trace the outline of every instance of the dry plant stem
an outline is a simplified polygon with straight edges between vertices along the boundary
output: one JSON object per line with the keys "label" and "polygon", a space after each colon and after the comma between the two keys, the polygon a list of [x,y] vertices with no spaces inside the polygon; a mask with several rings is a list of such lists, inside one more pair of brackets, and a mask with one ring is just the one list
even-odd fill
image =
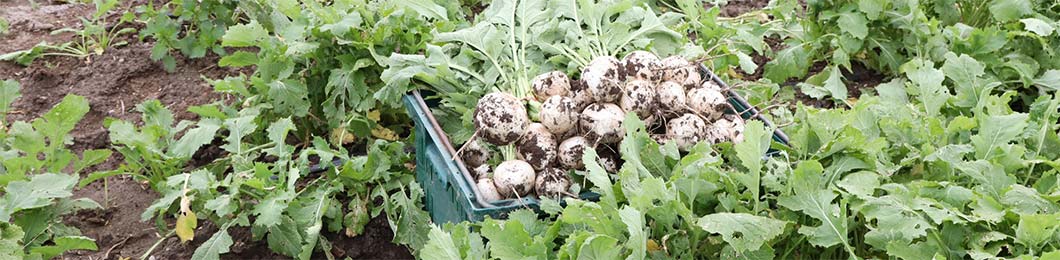
{"label": "dry plant stem", "polygon": [[164,241],[169,237],[175,234],[175,229],[171,229],[167,234],[159,238],[159,240],[148,249],[140,258],[140,260],[146,260],[157,247]]}

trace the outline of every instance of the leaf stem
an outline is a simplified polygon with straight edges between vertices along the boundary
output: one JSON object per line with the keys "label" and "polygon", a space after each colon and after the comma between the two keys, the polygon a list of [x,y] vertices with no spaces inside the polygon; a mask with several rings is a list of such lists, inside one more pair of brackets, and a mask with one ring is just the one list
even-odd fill
{"label": "leaf stem", "polygon": [[164,241],[169,237],[175,234],[175,229],[171,229],[167,234],[159,238],[160,239],[150,247],[140,258],[140,260],[144,260],[148,258],[155,249]]}

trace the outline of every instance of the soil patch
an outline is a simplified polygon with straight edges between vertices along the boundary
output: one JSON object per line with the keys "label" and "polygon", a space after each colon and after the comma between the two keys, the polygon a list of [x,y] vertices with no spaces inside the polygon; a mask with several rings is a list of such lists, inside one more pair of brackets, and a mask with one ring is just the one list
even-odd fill
{"label": "soil patch", "polygon": [[[68,94],[82,95],[90,102],[90,110],[71,133],[74,142],[70,147],[76,154],[87,149],[110,149],[108,133],[103,124],[105,118],[115,118],[139,123],[140,114],[135,111],[135,106],[149,99],[157,99],[173,112],[176,120],[194,120],[197,116],[185,110],[190,106],[210,103],[227,98],[214,92],[202,77],[214,79],[249,71],[216,67],[219,57],[212,54],[200,59],[177,58],[177,70],[166,72],[160,63],[149,60],[152,44],[139,42],[131,35],[127,35],[128,46],[109,49],[102,55],[84,59],[53,56],[41,58],[28,67],[0,61],[0,78],[20,81],[22,97],[11,106],[14,112],[8,115],[10,120],[32,120],[48,110]],[[66,259],[137,259],[160,239],[153,221],[140,222],[141,213],[160,196],[145,185],[125,176],[115,176],[74,191],[76,198],[90,198],[105,206],[104,210],[86,211],[66,217],[65,222],[80,229],[84,235],[95,239],[100,250],[67,252]],[[79,19],[95,10],[88,4],[59,4],[49,5],[49,1],[37,1],[40,6],[35,8],[27,1],[0,1],[0,16],[11,23],[10,33],[0,36],[0,54],[29,48],[41,41],[62,42],[71,39],[71,34],[50,35],[54,29],[80,27]],[[384,215],[371,220],[361,236],[350,238],[333,234],[324,234],[335,246],[334,255],[359,259],[407,259],[412,257],[405,247],[391,243],[392,233]],[[189,259],[196,247],[207,239],[217,228],[206,221],[201,221],[201,226],[196,232],[199,237],[194,243],[182,244],[173,237],[166,239],[155,249],[153,259]],[[222,255],[227,259],[267,259],[288,258],[271,253],[264,241],[253,242],[249,230],[232,229],[234,243],[231,254]],[[204,164],[221,154],[214,144],[197,152],[194,164]],[[121,156],[115,152],[111,158],[90,170],[114,170],[121,162]]]}
{"label": "soil patch", "polygon": [[[727,17],[735,17],[745,13],[764,8],[769,4],[770,0],[729,0],[726,4],[720,6],[720,16]],[[704,7],[709,8],[714,6],[707,2]]]}

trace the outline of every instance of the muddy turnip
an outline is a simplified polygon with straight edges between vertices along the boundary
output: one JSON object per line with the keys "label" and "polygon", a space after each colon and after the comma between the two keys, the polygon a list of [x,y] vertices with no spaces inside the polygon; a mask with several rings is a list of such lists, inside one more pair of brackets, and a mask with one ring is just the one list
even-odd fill
{"label": "muddy turnip", "polygon": [[661,60],[659,69],[662,73],[662,80],[672,81],[688,88],[697,87],[702,78],[696,66],[683,57],[677,56],[671,56]]}
{"label": "muddy turnip", "polygon": [[686,151],[699,142],[705,139],[707,124],[700,116],[688,113],[671,120],[667,123],[666,134],[669,139],[671,139],[680,150]]}
{"label": "muddy turnip", "polygon": [[487,163],[491,156],[490,151],[485,147],[477,140],[470,140],[465,145],[460,152],[460,156],[463,161],[468,168],[474,168]]}
{"label": "muddy turnip", "polygon": [[709,121],[719,118],[726,110],[728,106],[727,100],[723,94],[717,90],[708,88],[695,88],[688,91],[687,104],[694,112],[704,117]]}
{"label": "muddy turnip", "polygon": [[479,101],[474,112],[474,124],[479,136],[484,138],[487,141],[495,145],[506,145],[516,141],[524,132],[530,122],[525,108],[522,102],[510,94],[499,92],[495,92],[483,96]]}
{"label": "muddy turnip", "polygon": [[482,199],[488,202],[498,201],[504,198],[499,192],[492,179],[488,178],[479,178],[476,183],[476,186]]}
{"label": "muddy turnip", "polygon": [[553,71],[536,76],[531,82],[535,98],[539,101],[543,101],[552,96],[563,96],[568,94],[570,90],[570,81],[568,76],[562,72],[558,71]]}
{"label": "muddy turnip", "polygon": [[558,147],[558,154],[560,163],[566,167],[579,170],[584,169],[584,165],[582,158],[585,149],[590,149],[588,142],[586,139],[580,136],[576,136],[567,139],[560,143]]}
{"label": "muddy turnip", "polygon": [[571,181],[566,171],[558,168],[547,168],[541,171],[540,171],[536,179],[535,188],[535,193],[540,197],[559,198],[568,193],[571,183]]}
{"label": "muddy turnip", "polygon": [[581,115],[580,124],[585,131],[589,140],[595,143],[615,143],[621,140],[625,134],[622,124],[626,113],[617,105],[608,103],[595,103],[586,107]]}
{"label": "muddy turnip", "polygon": [[651,82],[644,80],[630,80],[625,85],[625,92],[621,101],[621,107],[624,111],[636,113],[641,119],[646,119],[654,113],[657,108],[655,98],[656,100],[656,94],[654,90],[654,87]]}
{"label": "muddy turnip", "polygon": [[729,141],[736,143],[743,142],[744,120],[739,118],[734,114],[728,114],[713,122],[708,128],[706,134],[706,139],[714,143]]}
{"label": "muddy turnip", "polygon": [[512,198],[525,196],[532,191],[535,183],[536,174],[532,166],[527,162],[520,160],[509,160],[502,163],[495,168],[492,178],[499,194],[505,198]]}
{"label": "muddy turnip", "polygon": [[655,73],[659,70],[660,62],[659,58],[655,54],[645,51],[633,51],[623,58],[624,72],[627,80],[638,79],[653,82],[660,80],[662,75]]}
{"label": "muddy turnip", "polygon": [[580,113],[574,101],[570,98],[562,96],[552,96],[545,100],[538,113],[538,117],[541,123],[552,133],[557,136],[562,136],[577,126],[580,117]]}
{"label": "muddy turnip", "polygon": [[656,86],[656,99],[657,103],[665,112],[674,113],[678,113],[687,109],[687,95],[684,87],[677,83],[670,81],[666,81]]}
{"label": "muddy turnip", "polygon": [[581,77],[585,82],[588,92],[592,95],[593,101],[608,103],[615,102],[622,96],[622,88],[621,84],[624,80],[624,76],[621,72],[621,66],[619,61],[613,57],[607,56],[602,56],[596,58],[582,70]]}
{"label": "muddy turnip", "polygon": [[517,151],[519,156],[536,170],[541,170],[552,165],[556,162],[557,154],[556,149],[557,145],[557,141],[544,125],[539,123],[530,124],[524,135],[517,143]]}

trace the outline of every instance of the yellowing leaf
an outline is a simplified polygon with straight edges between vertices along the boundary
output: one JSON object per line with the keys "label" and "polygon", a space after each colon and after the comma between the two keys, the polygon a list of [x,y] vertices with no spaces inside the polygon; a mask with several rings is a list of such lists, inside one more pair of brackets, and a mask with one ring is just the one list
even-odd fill
{"label": "yellowing leaf", "polygon": [[194,239],[194,231],[197,225],[197,218],[194,212],[189,211],[187,212],[181,212],[180,216],[177,218],[175,230],[176,235],[180,238],[181,242],[186,242],[190,241]]}
{"label": "yellowing leaf", "polygon": [[391,141],[395,141],[399,139],[399,138],[396,133],[395,134],[392,130],[379,126],[377,126],[371,130],[372,136],[376,137],[377,138],[386,140]]}
{"label": "yellowing leaf", "polygon": [[376,110],[371,110],[373,111],[369,111],[366,115],[366,117],[374,122],[377,122],[381,120],[380,118],[381,114],[380,111]]}
{"label": "yellowing leaf", "polygon": [[356,136],[351,133],[344,127],[340,127],[338,128],[332,129],[330,138],[332,143],[345,145],[353,142],[356,140]]}
{"label": "yellowing leaf", "polygon": [[662,249],[660,245],[653,239],[649,239],[647,242],[647,250],[650,252],[654,252],[658,251]]}

